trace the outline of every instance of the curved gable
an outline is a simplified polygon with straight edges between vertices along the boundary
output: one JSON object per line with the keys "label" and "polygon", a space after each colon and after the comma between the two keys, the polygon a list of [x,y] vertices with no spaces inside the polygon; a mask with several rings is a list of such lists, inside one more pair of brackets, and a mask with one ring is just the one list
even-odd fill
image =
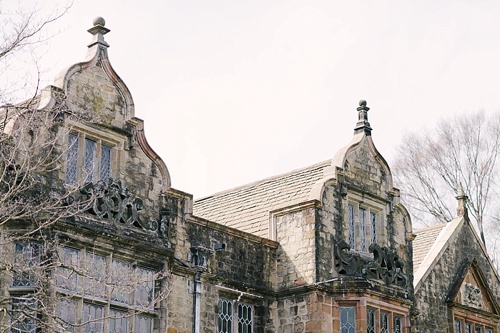
{"label": "curved gable", "polygon": [[56,79],[54,84],[64,91],[67,99],[81,111],[93,112],[99,117],[99,121],[111,126],[123,128],[126,121],[135,116],[134,104],[131,93],[123,81],[114,70],[108,58],[107,49],[109,46],[104,40],[104,35],[111,30],[104,27],[104,21],[101,17],[94,20],[94,27],[88,30],[93,35],[93,39],[89,46],[86,61],[75,64],[60,73]]}

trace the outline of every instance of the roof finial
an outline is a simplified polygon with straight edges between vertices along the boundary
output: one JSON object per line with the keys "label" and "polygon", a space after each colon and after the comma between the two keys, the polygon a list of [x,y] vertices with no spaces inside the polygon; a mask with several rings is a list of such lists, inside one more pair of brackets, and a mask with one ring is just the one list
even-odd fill
{"label": "roof finial", "polygon": [[371,131],[372,129],[368,121],[368,117],[367,113],[370,109],[371,108],[367,107],[367,103],[366,100],[360,100],[359,103],[359,107],[357,108],[358,114],[358,121],[355,128],[354,133],[357,134],[361,132],[364,132],[367,136],[371,135]]}
{"label": "roof finial", "polygon": [[105,27],[105,22],[104,18],[100,17],[96,17],[93,21],[93,27],[89,29],[88,28],[88,32],[92,34],[93,38],[91,42],[88,46],[90,48],[97,44],[102,47],[106,47],[105,48],[109,47],[109,45],[104,39],[104,35],[108,33],[110,30],[106,28]]}
{"label": "roof finial", "polygon": [[466,208],[468,198],[464,193],[463,189],[462,184],[460,181],[458,184],[456,200],[457,199],[458,202],[457,209],[457,216],[467,216],[467,206]]}

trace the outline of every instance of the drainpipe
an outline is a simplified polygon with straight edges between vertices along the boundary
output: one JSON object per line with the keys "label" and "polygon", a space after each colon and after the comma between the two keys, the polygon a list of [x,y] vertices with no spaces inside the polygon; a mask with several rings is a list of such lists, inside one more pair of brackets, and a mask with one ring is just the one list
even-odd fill
{"label": "drainpipe", "polygon": [[[201,307],[200,303],[201,295],[201,284],[200,277],[202,273],[202,271],[197,271],[197,272],[194,277],[193,286],[193,333],[200,333],[200,311]],[[200,287],[198,291],[198,286]]]}

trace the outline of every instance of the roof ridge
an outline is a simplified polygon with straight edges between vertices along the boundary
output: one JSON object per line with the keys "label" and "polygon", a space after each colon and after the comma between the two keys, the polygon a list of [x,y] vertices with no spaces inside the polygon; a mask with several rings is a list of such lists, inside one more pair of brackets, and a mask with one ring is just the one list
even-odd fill
{"label": "roof ridge", "polygon": [[423,228],[417,229],[412,232],[416,233],[419,233],[429,231],[434,229],[443,228],[448,222],[439,224],[435,225],[429,226]]}

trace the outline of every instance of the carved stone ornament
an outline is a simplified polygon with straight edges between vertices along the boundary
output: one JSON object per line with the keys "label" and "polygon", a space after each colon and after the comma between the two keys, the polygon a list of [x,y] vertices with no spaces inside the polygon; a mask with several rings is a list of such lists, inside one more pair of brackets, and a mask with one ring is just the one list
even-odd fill
{"label": "carved stone ornament", "polygon": [[482,300],[482,294],[481,290],[478,286],[468,283],[464,283],[462,303],[465,305],[476,308],[480,309],[483,307]]}
{"label": "carved stone ornament", "polygon": [[168,237],[168,216],[164,216],[164,210],[168,215],[168,210],[162,209],[160,219],[160,223],[154,220],[150,220],[146,222],[142,221],[138,213],[144,207],[142,199],[134,197],[130,194],[127,188],[122,186],[120,180],[114,180],[110,178],[106,181],[100,181],[96,183],[87,183],[79,190],[92,200],[88,212],[100,218],[109,220],[110,222],[123,224],[129,226],[135,226],[147,231],[157,233],[161,237]]}
{"label": "carved stone ornament", "polygon": [[370,279],[375,279],[382,280],[387,285],[394,284],[398,286],[405,287],[407,283],[407,278],[403,271],[404,263],[399,257],[395,251],[386,247],[382,247],[375,243],[369,246],[369,252],[373,254],[373,260],[369,260],[361,257],[358,253],[352,252],[348,243],[342,239],[336,242],[335,251],[335,268],[338,273],[342,275],[353,276],[361,276]]}

